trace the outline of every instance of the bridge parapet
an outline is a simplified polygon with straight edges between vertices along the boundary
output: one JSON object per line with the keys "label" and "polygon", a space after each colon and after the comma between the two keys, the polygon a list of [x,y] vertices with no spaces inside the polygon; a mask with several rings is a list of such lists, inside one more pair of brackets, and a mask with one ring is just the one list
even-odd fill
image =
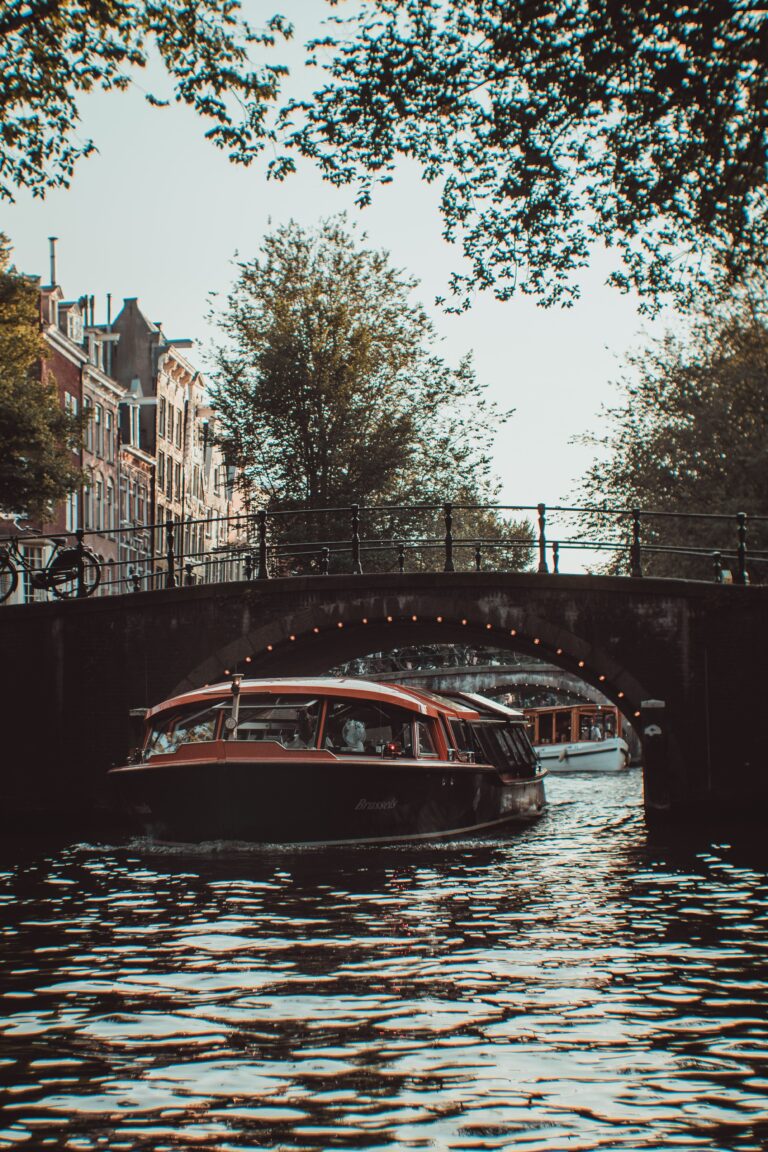
{"label": "bridge parapet", "polygon": [[762,668],[768,639],[768,587],[733,587],[689,581],[522,573],[397,573],[311,576],[189,587],[85,600],[4,608],[0,613],[0,637],[6,657],[0,675],[8,723],[0,782],[6,805],[37,804],[51,808],[95,795],[111,763],[122,761],[132,740],[128,709],[156,703],[174,692],[225,678],[235,670],[251,675],[312,675],[369,653],[421,643],[488,644],[543,659],[601,691],[640,729],[643,700],[664,700],[667,729],[665,772],[645,784],[648,812],[684,817],[728,807],[764,818],[767,796],[763,740],[754,720],[764,709]]}

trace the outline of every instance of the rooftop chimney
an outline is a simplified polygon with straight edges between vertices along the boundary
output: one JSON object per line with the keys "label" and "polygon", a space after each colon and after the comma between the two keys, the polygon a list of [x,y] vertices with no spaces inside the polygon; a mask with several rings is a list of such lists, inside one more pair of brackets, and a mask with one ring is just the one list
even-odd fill
{"label": "rooftop chimney", "polygon": [[56,277],[56,244],[58,237],[52,236],[54,237],[49,237],[50,251],[50,281],[51,287],[55,287],[57,282]]}

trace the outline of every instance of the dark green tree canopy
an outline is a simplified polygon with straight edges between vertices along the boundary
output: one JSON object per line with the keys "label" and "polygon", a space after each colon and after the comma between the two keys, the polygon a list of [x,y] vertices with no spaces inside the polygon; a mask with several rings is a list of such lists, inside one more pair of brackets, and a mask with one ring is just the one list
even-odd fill
{"label": "dark green tree canopy", "polygon": [[80,447],[82,435],[80,420],[62,410],[53,378],[42,371],[46,348],[40,332],[39,311],[39,288],[35,281],[18,273],[11,265],[8,239],[0,233],[0,510],[6,514],[26,514],[37,520],[45,518],[54,504],[77,486],[82,478],[75,453]]}
{"label": "dark green tree canopy", "polygon": [[[78,96],[95,88],[124,89],[129,85],[132,70],[145,67],[150,52],[157,52],[174,85],[174,99],[189,105],[212,125],[206,135],[235,162],[249,163],[271,135],[265,119],[285,69],[278,65],[253,66],[248,56],[252,46],[271,46],[277,35],[290,36],[290,25],[274,16],[265,32],[257,33],[242,19],[239,0],[24,0],[5,0],[0,10],[0,198],[11,199],[24,186],[40,196],[52,186],[68,186],[76,161],[94,150],[95,144],[78,136]],[[166,102],[148,93],[150,104]]]}
{"label": "dark green tree canopy", "polygon": [[[388,254],[362,246],[341,217],[309,231],[292,222],[267,235],[256,258],[238,264],[238,278],[218,318],[225,340],[216,355],[212,393],[225,431],[221,442],[251,492],[262,503],[281,508],[348,508],[353,503],[373,505],[438,504],[449,499],[476,504],[493,500],[497,486],[491,471],[491,451],[497,429],[509,417],[488,400],[468,357],[453,369],[436,352],[436,336],[424,309],[412,299],[414,280],[391,265]],[[474,537],[499,528],[492,516],[466,512]],[[378,530],[391,536],[398,521],[395,513],[379,523]],[[429,529],[412,517],[402,523],[413,535]],[[318,532],[317,526],[301,524],[297,533]],[[341,518],[337,530],[348,535],[348,519]]]}
{"label": "dark green tree canopy", "polygon": [[[578,294],[578,275],[595,247],[610,246],[617,256],[611,281],[623,289],[636,288],[650,310],[669,295],[688,305],[709,276],[737,276],[763,260],[768,233],[766,190],[768,151],[768,13],[765,4],[736,0],[404,0],[362,0],[361,11],[338,21],[336,33],[314,44],[314,60],[325,67],[330,79],[310,101],[292,104],[284,113],[289,146],[317,161],[327,179],[338,185],[358,183],[360,201],[366,203],[376,182],[389,180],[400,156],[417,160],[427,181],[441,181],[445,237],[462,242],[470,272],[452,277],[453,306],[466,307],[475,288],[491,288],[501,300],[520,290],[544,304],[569,304]],[[293,167],[290,151],[272,167],[280,177]]]}
{"label": "dark green tree canopy", "polygon": [[[647,519],[643,529],[644,541],[661,546],[719,547],[732,554],[737,540],[736,512],[748,513],[749,550],[768,549],[768,285],[754,282],[727,304],[714,304],[682,335],[669,334],[629,357],[632,373],[623,381],[621,403],[602,412],[603,433],[580,438],[598,449],[598,459],[588,472],[575,500],[599,507],[636,507],[670,512],[722,514],[728,518],[716,524],[695,519]],[[680,561],[660,555],[648,558],[649,571],[681,574]],[[586,528],[599,532],[611,521],[598,515],[587,518]],[[705,579],[710,569],[700,564],[687,566]],[[768,564],[763,564],[753,578],[768,579]]]}

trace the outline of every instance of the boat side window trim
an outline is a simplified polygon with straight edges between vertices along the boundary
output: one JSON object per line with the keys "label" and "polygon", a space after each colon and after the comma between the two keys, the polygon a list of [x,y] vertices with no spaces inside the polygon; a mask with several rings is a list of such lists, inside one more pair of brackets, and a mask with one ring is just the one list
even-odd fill
{"label": "boat side window trim", "polygon": [[316,748],[320,713],[320,702],[318,698],[291,696],[262,697],[246,696],[241,698],[237,728],[230,733],[229,739],[236,742],[251,741],[276,743],[288,749]]}

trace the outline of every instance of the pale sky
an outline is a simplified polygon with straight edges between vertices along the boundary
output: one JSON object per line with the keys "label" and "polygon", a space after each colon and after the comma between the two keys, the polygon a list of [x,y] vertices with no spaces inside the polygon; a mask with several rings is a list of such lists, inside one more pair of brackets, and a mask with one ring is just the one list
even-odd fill
{"label": "pale sky", "polygon": [[[80,162],[69,190],[53,192],[43,201],[22,194],[15,205],[0,204],[0,228],[12,238],[16,266],[48,282],[48,235],[58,236],[58,279],[67,298],[94,294],[97,323],[106,318],[106,294],[111,291],[114,316],[125,297],[136,296],[149,319],[162,322],[167,336],[197,339],[202,351],[189,355],[204,369],[203,350],[214,334],[206,319],[211,292],[224,296],[234,278],[233,257],[251,258],[270,227],[294,218],[306,227],[343,209],[366,230],[370,245],[389,250],[396,264],[421,280],[420,295],[442,339],[441,354],[454,365],[466,351],[473,350],[478,377],[500,403],[517,411],[497,439],[495,460],[505,502],[523,504],[564,502],[594,453],[569,441],[576,433],[595,428],[601,403],[615,400],[609,381],[619,378],[625,351],[644,343],[643,331],[660,330],[638,315],[635,301],[602,284],[610,268],[606,259],[584,276],[582,300],[570,310],[541,310],[524,296],[502,304],[481,293],[467,315],[446,316],[432,301],[446,291],[449,272],[461,266],[460,251],[442,241],[437,187],[423,184],[416,169],[403,166],[395,182],[377,192],[372,206],[360,212],[354,205],[354,190],[334,190],[307,165],[281,185],[266,182],[263,164],[246,169],[234,166],[203,138],[204,126],[187,108],[151,109],[137,87],[125,93],[94,94],[81,104],[82,136],[94,138],[100,153]],[[319,17],[329,11],[322,0],[252,0],[245,8],[255,24],[276,10],[286,13],[297,28],[293,47],[279,46],[271,55],[289,62],[295,72],[286,89],[291,95],[320,80],[318,72],[301,71],[301,44],[320,29]],[[160,96],[171,87],[161,75],[151,87]]]}

